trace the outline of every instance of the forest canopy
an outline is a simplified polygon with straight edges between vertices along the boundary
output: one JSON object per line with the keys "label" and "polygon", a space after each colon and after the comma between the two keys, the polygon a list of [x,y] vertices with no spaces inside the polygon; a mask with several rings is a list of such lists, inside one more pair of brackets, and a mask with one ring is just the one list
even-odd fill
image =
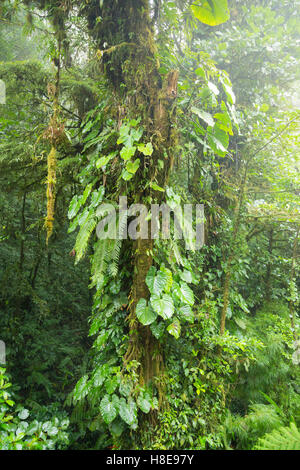
{"label": "forest canopy", "polygon": [[0,450],[300,450],[299,234],[300,230],[300,41],[299,0],[0,0]]}

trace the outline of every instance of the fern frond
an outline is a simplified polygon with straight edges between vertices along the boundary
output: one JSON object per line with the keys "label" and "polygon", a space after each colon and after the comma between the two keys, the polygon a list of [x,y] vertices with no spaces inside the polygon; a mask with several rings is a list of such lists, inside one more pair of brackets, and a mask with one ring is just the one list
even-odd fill
{"label": "fern frond", "polygon": [[111,255],[111,263],[109,266],[109,273],[115,278],[118,273],[118,269],[120,252],[122,244],[122,240],[114,240],[115,243],[114,244],[113,249]]}
{"label": "fern frond", "polygon": [[92,215],[87,218],[87,219],[81,227],[77,236],[75,245],[76,259],[76,263],[82,258],[87,248],[89,239],[95,227],[97,222],[96,218]]}
{"label": "fern frond", "polygon": [[300,433],[295,424],[291,422],[290,427],[282,427],[268,434],[259,440],[255,450],[300,450]]}
{"label": "fern frond", "polygon": [[120,253],[122,245],[123,237],[126,232],[127,228],[127,215],[126,211],[122,211],[119,216],[118,225],[118,231],[117,231],[119,238],[116,239],[114,245],[112,253],[110,268],[110,274],[114,277],[116,277],[118,273],[118,269]]}
{"label": "fern frond", "polygon": [[107,251],[109,239],[99,239],[96,243],[94,249],[94,254],[92,258],[91,269],[92,279],[91,277],[92,282],[91,286],[97,286],[101,285],[103,281],[103,277],[106,270],[107,264]]}
{"label": "fern frond", "polygon": [[284,424],[281,417],[277,412],[273,405],[257,404],[251,404],[249,413],[245,416],[244,420],[247,427],[256,433],[262,435],[280,427]]}
{"label": "fern frond", "polygon": [[259,404],[251,404],[248,414],[244,416],[228,414],[224,422],[223,428],[224,432],[223,438],[225,447],[228,448],[233,442],[236,449],[250,449],[257,443],[258,439],[276,429],[281,428],[284,424],[281,418],[277,413],[275,408],[271,405]]}
{"label": "fern frond", "polygon": [[[91,268],[91,287],[97,286],[98,289],[103,285],[104,279],[104,275],[108,272],[111,277],[116,277],[118,273],[119,260],[122,243],[122,238],[110,239],[106,238],[104,239],[100,238],[95,244],[94,249],[94,253],[92,257]],[[120,216],[118,224],[118,233],[123,233],[127,225],[127,215],[122,213]],[[85,240],[84,236],[85,232],[81,237],[79,248],[83,248],[89,239]],[[77,237],[76,244],[80,235],[81,229]],[[87,223],[89,219],[86,220],[85,227]],[[83,256],[80,252],[79,255]]]}

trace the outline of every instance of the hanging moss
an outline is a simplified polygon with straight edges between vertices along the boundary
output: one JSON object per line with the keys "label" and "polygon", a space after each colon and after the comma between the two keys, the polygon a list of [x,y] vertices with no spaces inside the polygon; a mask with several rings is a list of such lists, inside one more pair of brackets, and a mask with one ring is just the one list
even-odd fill
{"label": "hanging moss", "polygon": [[56,150],[54,146],[52,146],[49,154],[47,160],[48,165],[47,188],[47,214],[45,222],[45,227],[47,232],[47,236],[46,240],[48,245],[49,239],[53,231],[53,227],[55,210],[55,195],[56,177],[57,161]]}

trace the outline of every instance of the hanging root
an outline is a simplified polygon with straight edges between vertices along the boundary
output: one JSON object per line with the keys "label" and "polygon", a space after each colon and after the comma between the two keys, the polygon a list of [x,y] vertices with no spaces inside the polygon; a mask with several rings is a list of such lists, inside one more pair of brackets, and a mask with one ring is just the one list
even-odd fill
{"label": "hanging root", "polygon": [[49,239],[53,231],[53,227],[55,208],[55,196],[56,174],[57,161],[56,156],[56,150],[53,145],[47,159],[48,164],[47,187],[47,215],[45,221],[45,227],[47,231],[46,243],[48,244]]}

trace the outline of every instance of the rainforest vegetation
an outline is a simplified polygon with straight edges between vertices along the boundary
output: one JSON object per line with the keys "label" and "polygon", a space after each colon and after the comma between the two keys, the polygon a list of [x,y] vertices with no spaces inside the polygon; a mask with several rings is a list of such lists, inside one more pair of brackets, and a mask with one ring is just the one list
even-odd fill
{"label": "rainforest vegetation", "polygon": [[[213,450],[300,449],[299,231],[300,225],[300,89],[300,0],[29,0],[0,0],[0,357],[0,450],[104,450]],[[149,237],[154,205],[173,207],[204,205],[204,226],[195,218],[183,238],[175,237],[176,220],[171,216],[168,237],[159,223],[158,237]],[[132,239],[126,235],[134,214],[116,210],[115,225],[120,237],[99,237],[98,229],[106,208],[117,209],[120,198],[147,208],[146,235]],[[203,228],[204,243],[200,248],[188,237],[198,226]]]}

